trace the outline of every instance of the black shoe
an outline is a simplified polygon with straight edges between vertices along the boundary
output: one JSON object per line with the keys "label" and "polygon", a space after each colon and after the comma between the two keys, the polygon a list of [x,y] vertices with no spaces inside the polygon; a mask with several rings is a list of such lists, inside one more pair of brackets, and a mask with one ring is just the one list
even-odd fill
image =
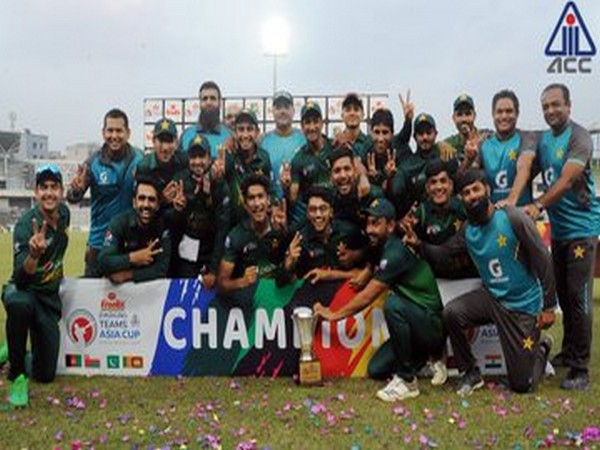
{"label": "black shoe", "polygon": [[484,386],[484,382],[481,376],[479,368],[476,366],[467,371],[461,378],[459,382],[459,386],[456,392],[459,396],[464,397],[471,395],[474,391],[483,387]]}
{"label": "black shoe", "polygon": [[542,334],[540,338],[540,346],[544,352],[544,356],[546,360],[548,360],[554,341],[551,335],[543,334]]}

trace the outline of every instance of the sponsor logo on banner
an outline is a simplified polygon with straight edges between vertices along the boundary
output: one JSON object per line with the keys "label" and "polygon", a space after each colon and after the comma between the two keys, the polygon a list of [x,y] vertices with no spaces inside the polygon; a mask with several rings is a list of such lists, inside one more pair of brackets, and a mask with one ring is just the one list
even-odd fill
{"label": "sponsor logo on banner", "polygon": [[78,354],[66,354],[65,357],[65,363],[66,367],[82,367],[83,364],[82,359],[82,355]]}
{"label": "sponsor logo on banner", "polygon": [[120,369],[121,366],[120,361],[121,360],[120,355],[108,355],[106,358],[106,365],[108,369]]}
{"label": "sponsor logo on banner", "polygon": [[99,340],[104,343],[117,344],[127,344],[136,343],[142,340],[141,323],[139,316],[135,313],[128,311],[126,300],[119,297],[116,293],[111,291],[105,297],[100,300],[100,311],[98,319],[99,327]]}
{"label": "sponsor logo on banner", "polygon": [[67,319],[66,324],[68,336],[73,343],[81,347],[87,347],[93,343],[97,335],[97,324],[95,318],[88,310],[82,309],[76,309]]}
{"label": "sponsor logo on banner", "polygon": [[123,368],[127,368],[142,369],[144,366],[144,360],[143,356],[137,355],[124,355],[123,358]]}

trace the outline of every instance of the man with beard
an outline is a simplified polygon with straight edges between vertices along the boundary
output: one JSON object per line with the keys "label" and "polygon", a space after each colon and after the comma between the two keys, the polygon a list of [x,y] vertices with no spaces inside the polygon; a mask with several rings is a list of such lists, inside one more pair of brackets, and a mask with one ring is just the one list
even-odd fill
{"label": "man with beard", "polygon": [[260,142],[260,146],[266,150],[269,155],[272,164],[273,174],[273,184],[274,192],[280,199],[283,195],[283,189],[280,181],[283,175],[284,182],[288,189],[291,182],[291,162],[295,154],[302,146],[306,144],[306,139],[302,131],[292,126],[294,112],[293,97],[288,91],[279,91],[274,94],[272,103],[273,117],[275,122],[276,128],[263,136]]}
{"label": "man with beard", "polygon": [[446,164],[440,160],[434,160],[425,167],[427,199],[417,206],[413,213],[406,216],[401,225],[405,233],[404,243],[416,250],[431,266],[437,278],[455,279],[477,277],[477,271],[469,257],[464,239],[463,226],[466,220],[466,215],[463,204],[453,193],[453,182],[446,168]]}
{"label": "man with beard", "polygon": [[366,174],[366,170],[358,157],[354,156],[351,150],[346,147],[339,147],[332,152],[329,159],[329,163],[331,168],[330,179],[334,191],[333,198],[334,213],[336,219],[344,220],[355,224],[361,228],[365,225],[362,210],[367,207],[374,198],[379,197],[383,197],[383,192],[376,186],[371,186]]}
{"label": "man with beard", "polygon": [[247,176],[243,179],[240,189],[247,215],[243,220],[230,231],[225,240],[224,251],[220,264],[217,279],[218,290],[226,295],[253,285],[259,276],[271,278],[275,278],[282,265],[286,239],[285,224],[274,222],[269,215],[270,203],[270,187],[269,180],[265,176],[254,173]]}
{"label": "man with beard", "polygon": [[171,253],[171,244],[170,233],[163,218],[159,213],[160,192],[156,181],[151,177],[140,176],[136,178],[136,184],[133,202],[133,208],[114,217],[111,221],[106,232],[103,247],[98,257],[100,265],[105,276],[115,283],[121,283],[129,281],[141,282],[166,277]]}
{"label": "man with beard", "polygon": [[[405,157],[393,178],[390,184],[391,194],[399,218],[405,217],[415,202],[422,202],[425,198],[425,166],[430,162],[437,159],[445,159],[440,144],[436,143],[437,134],[436,123],[431,115],[423,113],[417,116],[414,125],[414,136],[417,143],[417,148],[416,152]],[[452,178],[457,170],[457,160],[451,157],[447,162],[447,170]]]}
{"label": "man with beard", "polygon": [[272,168],[269,154],[257,144],[259,132],[257,117],[252,110],[242,109],[236,117],[235,126],[236,149],[232,152],[228,152],[224,155],[222,150],[218,152],[217,163],[212,173],[220,174],[222,170],[218,169],[225,157],[223,175],[228,185],[231,196],[231,215],[232,225],[238,224],[246,215],[246,211],[241,194],[241,185],[243,178],[251,174],[265,175],[270,181],[272,172]]}
{"label": "man with beard", "polygon": [[153,136],[153,146],[154,152],[146,155],[138,165],[135,175],[152,176],[158,181],[158,186],[162,195],[161,202],[170,204],[175,196],[176,192],[176,188],[173,180],[174,174],[187,168],[187,161],[186,156],[182,151],[178,149],[177,128],[175,123],[169,119],[164,118],[157,121],[154,127]]}
{"label": "man with beard", "polygon": [[490,199],[490,190],[485,173],[477,169],[470,169],[462,174],[457,183],[468,217],[465,233],[468,250],[481,276],[483,287],[458,297],[445,306],[443,315],[446,328],[452,345],[457,366],[463,373],[457,392],[460,396],[467,396],[484,385],[464,329],[489,323],[496,325],[507,368],[509,385],[512,390],[519,393],[529,392],[535,388],[543,373],[552,343],[551,339],[541,335],[540,329],[553,325],[556,300],[555,285],[550,256],[532,220],[514,206],[496,209]]}
{"label": "man with beard", "polygon": [[51,382],[55,376],[59,350],[60,336],[58,324],[61,316],[61,300],[59,294],[59,288],[63,275],[63,259],[68,243],[67,231],[70,219],[69,208],[62,202],[63,194],[62,176],[57,165],[52,163],[39,166],[36,172],[35,198],[37,204],[20,218],[14,230],[14,244],[13,273],[11,279],[3,289],[2,298],[6,312],[6,335],[9,349],[8,402],[14,406],[19,407],[28,405],[28,383],[25,360],[28,335],[31,343],[32,357],[32,377],[41,382]]}
{"label": "man with beard", "polygon": [[570,119],[571,107],[570,92],[564,84],[550,84],[542,91],[541,100],[544,118],[550,129],[543,133],[537,145],[537,151],[527,150],[519,157],[517,178],[514,183],[511,198],[518,198],[530,178],[534,161],[541,170],[545,192],[524,209],[535,220],[543,210],[547,209],[551,227],[551,237],[552,257],[559,301],[563,316],[564,331],[561,351],[551,362],[556,365],[570,367],[568,375],[561,385],[563,389],[586,389],[589,384],[589,364],[592,336],[592,294],[596,246],[600,229],[600,204],[597,199],[594,178],[590,166],[593,144],[589,132]]}
{"label": "man with beard", "polygon": [[200,112],[197,124],[191,126],[185,129],[181,136],[181,149],[187,149],[191,140],[195,138],[196,134],[200,134],[208,140],[213,153],[211,157],[215,157],[219,148],[224,145],[231,137],[231,132],[229,128],[220,123],[221,105],[222,100],[220,88],[214,81],[206,81],[199,87]]}
{"label": "man with beard", "polygon": [[384,314],[390,337],[377,351],[369,363],[368,372],[371,377],[381,379],[393,374],[392,380],[382,389],[377,392],[377,397],[384,401],[391,402],[408,399],[420,395],[416,374],[432,354],[440,352],[444,342],[442,327],[442,304],[434,276],[426,262],[414,255],[395,234],[395,211],[393,205],[386,199],[374,199],[366,211],[368,215],[366,230],[372,249],[378,253],[379,260],[373,277],[364,288],[339,309],[334,311],[318,302],[313,306],[315,314],[326,320],[339,320],[356,313],[368,306],[385,291],[390,290],[384,308]]}
{"label": "man with beard", "polygon": [[[354,268],[362,258],[366,241],[360,227],[347,221],[335,219],[331,195],[325,187],[312,187],[308,195],[307,214],[308,222],[295,234],[288,248],[284,261],[284,267],[288,278],[303,277],[315,283],[320,280],[327,280],[353,278],[361,271]],[[348,257],[352,251],[356,253],[352,259]]]}
{"label": "man with beard", "polygon": [[516,128],[519,111],[519,101],[515,93],[509,90],[501,90],[494,95],[492,102],[492,114],[496,132],[481,142],[475,132],[471,134],[472,138],[467,141],[465,148],[465,154],[466,166],[470,166],[474,163],[485,171],[491,190],[491,202],[504,204],[505,198],[509,204],[515,204],[521,206],[532,202],[532,189],[531,182],[527,183],[525,189],[520,198],[516,199],[508,198],[517,174],[517,161],[524,148],[531,145],[535,140],[533,133],[524,133]]}
{"label": "man with beard", "polygon": [[135,168],[144,155],[140,149],[131,146],[128,142],[130,135],[127,115],[119,109],[111,109],[104,117],[104,124],[102,132],[104,143],[102,148],[93,153],[78,170],[77,174],[72,180],[67,192],[67,200],[71,203],[78,203],[83,200],[85,192],[90,188],[91,194],[91,218],[90,229],[85,257],[85,276],[93,278],[100,277],[101,273],[97,260],[109,222],[114,216],[127,210],[131,207],[133,197]]}
{"label": "man with beard", "polygon": [[444,141],[451,146],[452,146],[459,161],[463,161],[465,153],[465,146],[473,130],[476,130],[475,125],[476,113],[473,98],[468,95],[463,93],[456,98],[453,104],[453,114],[452,118],[458,132],[457,133],[446,138]]}
{"label": "man with beard", "polygon": [[224,241],[230,226],[230,201],[229,188],[223,179],[216,180],[211,176],[210,169],[212,162],[208,140],[198,133],[187,149],[189,168],[175,175],[175,183],[183,183],[183,202],[174,202],[174,221],[171,227],[173,243],[173,250],[170,273],[172,277],[185,278],[195,278],[201,275],[204,287],[210,289],[214,286],[219,263],[222,255]]}

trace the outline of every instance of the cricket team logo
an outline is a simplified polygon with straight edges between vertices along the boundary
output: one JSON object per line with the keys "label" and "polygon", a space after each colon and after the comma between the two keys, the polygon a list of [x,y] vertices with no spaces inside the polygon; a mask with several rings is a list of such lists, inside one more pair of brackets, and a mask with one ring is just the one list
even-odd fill
{"label": "cricket team logo", "polygon": [[574,2],[571,1],[566,3],[564,8],[552,33],[545,47],[545,55],[554,58],[547,69],[547,73],[569,73],[591,73],[591,57],[596,55],[596,47],[593,39],[579,10]]}

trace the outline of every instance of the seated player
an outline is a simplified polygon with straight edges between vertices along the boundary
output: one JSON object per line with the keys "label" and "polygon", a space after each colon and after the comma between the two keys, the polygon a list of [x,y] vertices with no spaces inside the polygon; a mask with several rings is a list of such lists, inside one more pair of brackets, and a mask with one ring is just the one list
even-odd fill
{"label": "seated player", "polygon": [[109,224],[104,241],[103,247],[99,255],[99,260],[103,274],[115,283],[121,283],[129,281],[141,282],[166,277],[170,259],[171,249],[171,242],[170,233],[163,217],[159,212],[160,192],[157,182],[151,177],[141,177],[136,177],[136,183],[133,202],[133,208],[114,217]]}

